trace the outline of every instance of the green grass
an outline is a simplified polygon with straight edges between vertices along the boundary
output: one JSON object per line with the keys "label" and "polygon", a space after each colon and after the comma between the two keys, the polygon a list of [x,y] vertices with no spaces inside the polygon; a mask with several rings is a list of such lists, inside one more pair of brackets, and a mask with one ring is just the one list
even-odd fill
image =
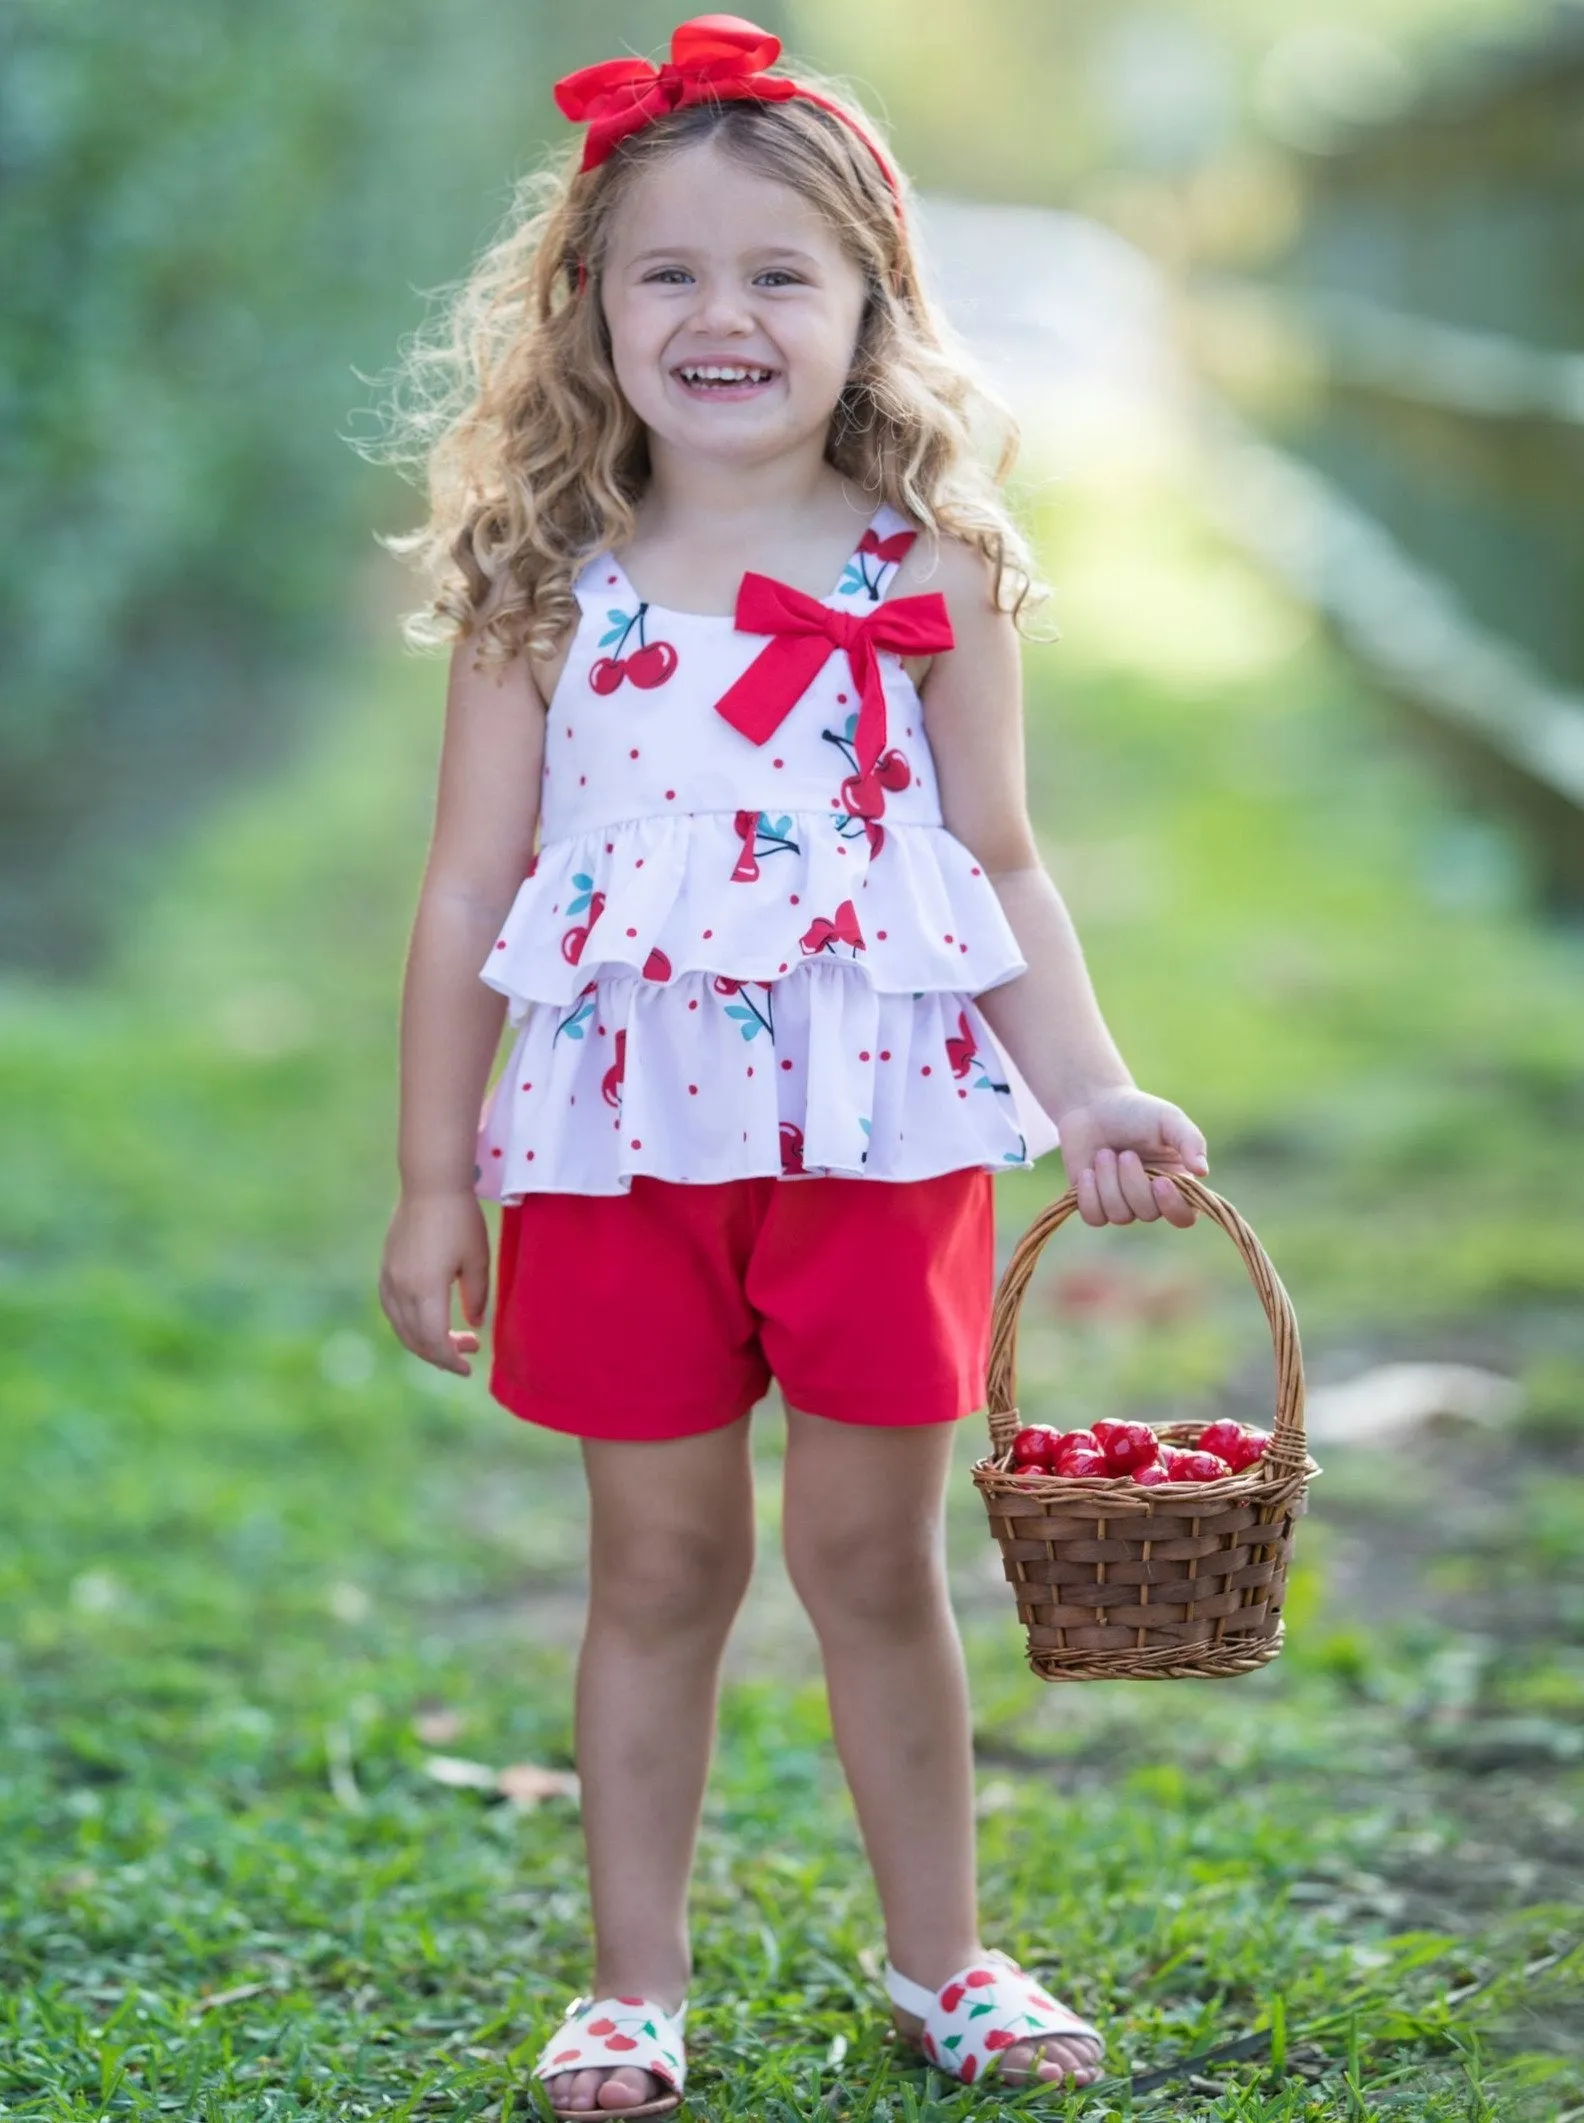
{"label": "green grass", "polygon": [[[689,2113],[702,2119],[840,2117],[914,2123],[1008,2111],[1243,2119],[1557,2117],[1584,2102],[1579,1967],[1584,1501],[1584,1201],[1570,1165],[1584,1018],[1579,938],[1529,920],[1523,851],[1432,783],[1306,621],[1198,530],[1165,486],[1066,500],[1046,539],[1066,640],[1030,660],[1033,805],[1050,867],[1074,907],[1104,1004],[1140,1082],[1182,1102],[1209,1134],[1212,1183],[1249,1217],[1295,1299],[1314,1379],[1404,1354],[1480,1360],[1525,1381],[1517,1429],[1388,1454],[1328,1454],[1301,1532],[1284,1657],[1237,1682],[1045,1687],[1034,1680],[967,1469],[983,1433],[964,1425],[948,1541],[976,1694],[984,1935],[1031,1960],[1109,2033],[1111,2081],[1074,2100],[956,2088],[893,2050],[874,1973],[880,1919],[833,1751],[815,1657],[775,1549],[781,1428],[774,1398],[756,1416],[761,1568],[732,1650],[697,1879]],[[414,1719],[452,1712],[450,1754],[568,1766],[586,1508],[577,1451],[405,1355],[379,1315],[373,1283],[393,1183],[395,1006],[431,803],[439,669],[375,652],[324,690],[321,739],[288,779],[229,803],[128,912],[124,952],[92,989],[0,988],[0,1343],[4,1356],[0,1811],[0,2114],[32,2118],[531,2117],[526,2067],[588,1965],[579,1826],[567,1799],[523,1809],[433,1781]],[[1090,1231],[1074,1222],[1053,1239],[1020,1318],[1019,1404],[1063,1420],[1104,1410],[1270,1412],[1269,1341],[1237,1256],[1214,1229]],[[1120,2078],[1264,2030],[1277,2050],[1131,2097]],[[1003,1250],[1063,1183],[1055,1160],[998,1182]],[[1103,1267],[1114,1309],[1079,1312],[1061,1292],[1070,1267]]]}

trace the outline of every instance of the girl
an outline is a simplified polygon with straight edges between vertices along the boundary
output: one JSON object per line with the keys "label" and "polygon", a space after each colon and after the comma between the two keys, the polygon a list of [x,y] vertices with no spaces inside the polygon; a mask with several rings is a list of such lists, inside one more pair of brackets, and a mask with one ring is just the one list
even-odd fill
{"label": "girl", "polygon": [[[968,447],[971,386],[921,288],[906,188],[864,118],[838,95],[772,68],[778,40],[734,17],[707,16],[676,30],[669,65],[615,59],[558,84],[560,110],[588,125],[576,160],[485,254],[439,339],[413,356],[446,387],[412,418],[431,486],[429,523],[393,545],[432,564],[441,589],[409,638],[454,643],[437,811],[407,970],[402,1029],[401,1190],[385,1249],[380,1296],[401,1340],[435,1365],[467,1374],[485,1312],[489,1248],[480,1197],[502,1203],[490,1391],[515,1416],[579,1437],[591,1496],[590,1601],[577,1678],[576,1733],[595,1940],[591,1998],[575,2000],[535,2066],[560,2116],[668,2114],[683,2093],[688,1881],[714,1733],[719,1660],[753,1562],[749,1412],[776,1379],[787,1401],[784,1554],[822,1646],[836,1740],[885,1913],[888,1988],[900,2030],[951,2076],[1095,2080],[1102,2037],[977,1934],[970,1705],[943,1569],[942,1502],[958,1419],[984,1406],[993,1279],[993,1175],[1060,1143],[1087,1223],[1194,1219],[1162,1167],[1207,1171],[1204,1136],[1178,1107],[1135,1087],[1101,1020],[1064,904],[1041,865],[1025,808],[1015,620],[1032,586],[1026,547]],[[479,1116],[505,1013],[517,1037]],[[468,1326],[449,1326],[453,1282]]]}

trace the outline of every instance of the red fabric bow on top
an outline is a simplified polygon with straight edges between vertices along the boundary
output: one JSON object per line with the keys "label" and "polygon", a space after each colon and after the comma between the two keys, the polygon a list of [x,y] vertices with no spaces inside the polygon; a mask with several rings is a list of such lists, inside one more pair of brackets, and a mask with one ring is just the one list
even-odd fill
{"label": "red fabric bow on top", "polygon": [[758,745],[771,736],[837,647],[845,650],[860,702],[854,746],[858,776],[869,776],[886,747],[886,708],[878,651],[920,655],[953,648],[954,636],[944,597],[938,592],[887,600],[861,616],[842,611],[772,578],[750,572],[743,575],[735,612],[738,631],[772,635],[772,639],[716,704],[718,713]]}
{"label": "red fabric bow on top", "polygon": [[587,172],[602,163],[620,141],[672,111],[698,103],[743,100],[778,103],[797,97],[821,105],[857,133],[877,164],[901,211],[897,180],[875,142],[826,96],[786,75],[771,76],[766,71],[780,55],[780,39],[750,22],[732,15],[704,15],[680,24],[672,34],[670,60],[658,68],[637,56],[612,59],[577,70],[554,84],[554,99],[563,115],[574,122],[589,121],[579,168]]}
{"label": "red fabric bow on top", "polygon": [[780,39],[739,17],[708,14],[683,23],[672,33],[670,61],[658,68],[638,57],[612,59],[580,69],[554,84],[556,106],[571,121],[589,121],[580,169],[591,170],[606,158],[619,141],[671,111],[702,101],[746,99],[783,102],[801,92],[792,78],[765,76],[781,50]]}

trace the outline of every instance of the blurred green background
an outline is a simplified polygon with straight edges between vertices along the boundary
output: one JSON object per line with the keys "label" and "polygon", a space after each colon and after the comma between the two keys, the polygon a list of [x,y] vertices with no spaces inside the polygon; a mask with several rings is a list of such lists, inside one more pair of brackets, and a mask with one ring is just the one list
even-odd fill
{"label": "blurred green background", "polygon": [[[1584,1203],[1571,1162],[1584,1114],[1579,448],[1584,305],[1578,153],[1583,10],[1427,0],[1163,6],[806,2],[757,12],[798,56],[856,83],[920,185],[942,289],[1029,435],[1016,495],[1053,586],[1061,640],[1028,653],[1031,809],[1133,1073],[1206,1128],[1213,1184],[1256,1228],[1298,1308],[1320,1459],[1278,1662],[1235,1683],[1038,1685],[966,1470],[984,1439],[964,1424],[948,1540],[977,1708],[986,1936],[1040,1961],[1111,2034],[1113,2075],[1261,2030],[1277,2053],[1132,2096],[1135,2113],[1264,2117],[1584,2115],[1579,1806],[1584,1780]],[[576,63],[665,44],[671,12],[628,5],[81,7],[17,0],[0,25],[0,399],[7,565],[0,593],[0,1668],[0,2112],[30,2117],[532,2115],[521,2069],[587,1969],[575,1809],[513,1800],[493,1779],[513,1762],[568,1767],[586,1510],[577,1453],[401,1351],[373,1293],[394,1184],[395,1010],[433,799],[444,665],[400,650],[395,619],[422,596],[373,536],[413,521],[416,496],[348,444],[374,432],[379,374],[504,211],[512,177],[562,136],[548,84]],[[981,2100],[891,2059],[871,1978],[877,1916],[832,1754],[814,1647],[776,1555],[780,1424],[774,1397],[755,1417],[762,1563],[731,1651],[698,1892],[700,2116],[959,2117]],[[1270,1410],[1270,1350],[1249,1284],[1219,1233],[1064,1228],[1019,1320],[1020,1404],[1049,1419]],[[1052,1159],[998,1183],[1001,1257],[1065,1180]],[[1083,2112],[1129,2113],[1117,2078]]]}

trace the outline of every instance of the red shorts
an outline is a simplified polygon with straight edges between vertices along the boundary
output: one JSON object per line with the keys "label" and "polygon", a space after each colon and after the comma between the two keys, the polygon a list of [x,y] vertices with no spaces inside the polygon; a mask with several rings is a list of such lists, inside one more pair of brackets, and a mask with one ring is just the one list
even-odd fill
{"label": "red shorts", "polygon": [[897,1426],[956,1420],[985,1406],[994,1284],[993,1174],[988,1168],[968,1168],[906,1183],[824,1175],[787,1181],[767,1175],[699,1185],[636,1175],[627,1195],[534,1194],[502,1207],[489,1390],[515,1416],[588,1438],[656,1441],[703,1433],[738,1421],[777,1381],[792,1408],[858,1425]]}

